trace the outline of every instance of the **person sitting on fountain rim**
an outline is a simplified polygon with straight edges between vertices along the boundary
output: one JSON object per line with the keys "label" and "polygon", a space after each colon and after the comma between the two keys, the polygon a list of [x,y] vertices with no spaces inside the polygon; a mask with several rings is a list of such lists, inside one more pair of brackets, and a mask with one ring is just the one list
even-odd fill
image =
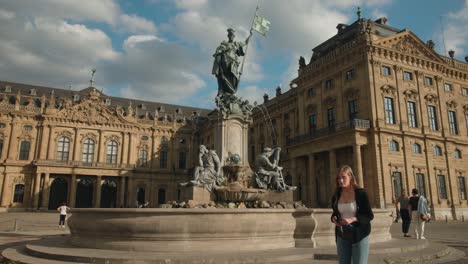
{"label": "person sitting on fountain rim", "polygon": [[[258,155],[255,161],[255,165],[257,170],[257,174],[256,181],[260,188],[267,189],[276,188],[277,191],[293,190],[297,187],[291,187],[286,185],[282,176],[281,172],[283,168],[278,166],[279,160],[279,156],[281,149],[280,147],[273,149],[266,147],[262,150],[264,151]],[[270,157],[273,156],[273,160],[271,162]]]}

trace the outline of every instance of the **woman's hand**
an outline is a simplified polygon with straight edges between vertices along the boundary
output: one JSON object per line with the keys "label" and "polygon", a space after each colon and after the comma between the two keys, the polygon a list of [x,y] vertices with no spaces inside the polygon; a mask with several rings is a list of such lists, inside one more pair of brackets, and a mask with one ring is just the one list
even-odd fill
{"label": "woman's hand", "polygon": [[337,216],[333,216],[332,218],[332,222],[338,227],[341,227],[342,225],[338,220]]}
{"label": "woman's hand", "polygon": [[358,221],[356,217],[351,217],[353,218],[343,218],[341,221],[341,225],[347,225]]}

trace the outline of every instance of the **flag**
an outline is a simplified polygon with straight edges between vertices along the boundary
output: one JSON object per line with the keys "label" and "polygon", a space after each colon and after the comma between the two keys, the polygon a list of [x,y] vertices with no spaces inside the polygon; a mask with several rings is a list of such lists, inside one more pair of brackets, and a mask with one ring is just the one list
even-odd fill
{"label": "flag", "polygon": [[265,36],[267,31],[269,31],[270,25],[271,23],[266,18],[256,15],[254,21],[252,28],[252,29]]}

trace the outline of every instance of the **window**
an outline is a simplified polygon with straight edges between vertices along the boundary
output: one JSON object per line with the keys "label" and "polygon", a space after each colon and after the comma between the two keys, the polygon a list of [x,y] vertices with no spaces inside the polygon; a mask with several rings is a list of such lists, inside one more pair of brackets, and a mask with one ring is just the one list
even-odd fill
{"label": "window", "polygon": [[418,193],[426,197],[425,188],[425,183],[424,174],[420,173],[416,173],[416,189],[420,192]]}
{"label": "window", "polygon": [[309,115],[309,133],[312,134],[315,132],[317,124],[317,121],[316,114],[314,113],[310,114]]}
{"label": "window", "polygon": [[392,139],[389,143],[390,152],[391,151],[398,152],[399,150],[399,143],[397,141],[393,140]]}
{"label": "window", "polygon": [[333,79],[329,79],[325,81],[325,88],[328,89],[332,89],[333,87]]}
{"label": "window", "polygon": [[167,168],[167,161],[168,163],[167,157],[168,159],[167,151],[163,151],[165,150],[161,151],[160,152],[160,168]]}
{"label": "window", "polygon": [[169,141],[167,137],[163,136],[161,139],[162,144],[163,143],[167,143]]}
{"label": "window", "polygon": [[459,176],[458,179],[458,189],[459,195],[461,200],[467,200],[466,193],[465,177],[463,176]]}
{"label": "window", "polygon": [[437,176],[438,180],[438,187],[439,195],[440,199],[447,199],[447,194],[446,190],[445,177],[444,175],[439,175]]}
{"label": "window", "polygon": [[94,159],[94,150],[95,144],[94,140],[88,138],[84,140],[83,146],[82,157],[82,161],[86,163],[92,163]]}
{"label": "window", "polygon": [[15,187],[14,192],[13,203],[21,203],[23,202],[24,192],[25,187],[24,184],[16,184]]}
{"label": "window", "polygon": [[456,135],[458,134],[458,130],[457,125],[456,115],[455,111],[448,111],[449,122],[450,132],[452,135]]}
{"label": "window", "polygon": [[107,98],[104,100],[104,103],[105,105],[110,106],[111,104],[111,99]]}
{"label": "window", "polygon": [[353,80],[355,77],[355,69],[352,69],[346,72],[346,80]]}
{"label": "window", "polygon": [[106,159],[106,163],[111,164],[117,164],[117,159],[118,145],[116,141],[112,140],[107,144],[107,152]]}
{"label": "window", "polygon": [[57,160],[61,161],[65,161],[69,160],[69,155],[70,139],[67,137],[60,137],[57,147]]}
{"label": "window", "polygon": [[181,151],[180,153],[179,151],[179,169],[186,169],[186,152]]}
{"label": "window", "polygon": [[33,127],[30,125],[24,125],[23,127],[24,131],[30,132],[31,130],[32,132]]}
{"label": "window", "polygon": [[73,102],[79,102],[80,98],[80,95],[76,94],[74,94],[73,97]]}
{"label": "window", "polygon": [[311,97],[315,96],[316,94],[315,89],[313,88],[309,88],[308,91],[308,96]]}
{"label": "window", "polygon": [[441,147],[437,146],[435,146],[434,149],[434,156],[442,156],[442,151]]}
{"label": "window", "polygon": [[422,147],[418,144],[416,143],[415,142],[412,146],[413,153],[416,154],[420,154],[422,153],[421,148]]}
{"label": "window", "polygon": [[330,130],[334,130],[335,128],[335,119],[336,121],[335,115],[336,117],[336,112],[335,108],[331,108],[327,110],[328,123],[328,127]]}
{"label": "window", "polygon": [[286,120],[284,121],[289,120],[289,113],[285,113],[283,117],[283,119]]}
{"label": "window", "polygon": [[409,127],[413,128],[417,128],[418,126],[416,111],[416,103],[414,102],[408,101],[407,104],[408,119],[408,123]]}
{"label": "window", "polygon": [[141,137],[142,142],[143,141],[147,141],[149,138],[149,137],[145,135]]}
{"label": "window", "polygon": [[387,66],[382,66],[382,75],[386,76],[390,76],[391,74],[391,68]]}
{"label": "window", "polygon": [[146,148],[142,148],[139,153],[139,159],[138,164],[140,167],[144,167],[147,166],[148,156],[148,152]]}
{"label": "window", "polygon": [[2,139],[0,139],[0,157],[1,159],[2,155],[4,140]]}
{"label": "window", "polygon": [[413,74],[412,72],[404,71],[403,75],[403,79],[407,81],[412,81],[413,79]]}
{"label": "window", "polygon": [[389,97],[385,97],[385,111],[386,123],[389,124],[393,124],[397,123],[395,121],[394,111],[393,98]]}
{"label": "window", "polygon": [[0,128],[5,128],[6,126],[6,124],[4,123],[0,123]]}
{"label": "window", "polygon": [[455,149],[454,154],[454,158],[457,159],[461,159],[462,157],[461,151],[459,149]]}
{"label": "window", "polygon": [[436,107],[434,106],[429,105],[428,107],[429,125],[431,130],[436,131],[438,130],[438,124],[437,120]]}
{"label": "window", "polygon": [[452,84],[446,83],[444,85],[444,90],[447,92],[452,92],[453,90]]}
{"label": "window", "polygon": [[424,82],[426,86],[433,86],[433,79],[431,77],[425,76],[424,78]]}
{"label": "window", "polygon": [[29,158],[30,146],[30,142],[28,141],[22,141],[20,145],[19,161],[20,160],[28,160]]}
{"label": "window", "polygon": [[462,88],[462,95],[464,96],[468,96],[468,88]]}
{"label": "window", "polygon": [[393,172],[392,178],[393,182],[394,194],[395,197],[399,197],[401,195],[402,191],[402,179],[401,172]]}
{"label": "window", "polygon": [[356,118],[358,113],[358,103],[356,99],[353,100],[349,101],[348,100],[348,105],[349,119],[352,120]]}

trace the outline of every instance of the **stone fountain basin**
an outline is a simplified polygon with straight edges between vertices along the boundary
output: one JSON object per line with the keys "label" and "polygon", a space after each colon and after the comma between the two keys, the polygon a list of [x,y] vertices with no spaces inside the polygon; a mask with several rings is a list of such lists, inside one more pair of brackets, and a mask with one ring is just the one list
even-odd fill
{"label": "stone fountain basin", "polygon": [[74,246],[89,248],[140,251],[207,251],[263,250],[267,249],[290,248],[295,246],[294,233],[296,222],[293,215],[294,209],[159,209],[97,209],[72,209],[72,215],[68,221],[71,234],[69,241]]}
{"label": "stone fountain basin", "polygon": [[[335,245],[334,225],[330,221],[332,209],[184,209],[178,208],[172,209],[152,208],[132,209],[107,209],[71,209],[72,215],[68,221],[71,233],[68,243],[74,246],[87,248],[132,251],[173,252],[191,252],[249,251],[299,247],[312,248]],[[383,209],[373,209],[375,217],[372,223],[371,243],[382,242],[392,239],[389,230],[393,219],[389,215],[391,210]]]}

